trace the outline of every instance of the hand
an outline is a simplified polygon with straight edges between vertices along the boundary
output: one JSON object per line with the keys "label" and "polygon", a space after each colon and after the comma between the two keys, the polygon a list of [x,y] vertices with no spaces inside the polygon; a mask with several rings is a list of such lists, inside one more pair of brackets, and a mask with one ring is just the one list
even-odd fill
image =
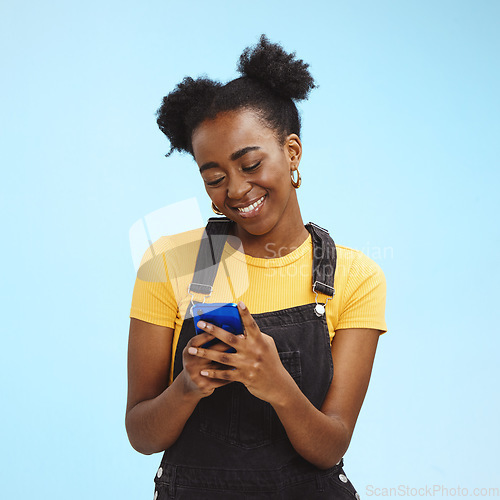
{"label": "hand", "polygon": [[[201,375],[199,372],[219,366],[208,358],[202,358],[189,353],[190,348],[196,349],[209,341],[214,339],[213,335],[206,333],[202,333],[191,338],[187,344],[183,351],[183,369],[180,375],[184,381],[184,387],[186,392],[193,393],[201,398],[210,396],[216,388],[226,385],[230,382],[229,380],[211,379]],[[205,350],[222,353],[230,347],[222,342],[218,343]]]}
{"label": "hand", "polygon": [[237,381],[243,383],[253,395],[272,404],[280,399],[286,384],[295,383],[282,364],[273,338],[262,332],[248,310],[243,303],[239,301],[238,308],[244,328],[245,336],[237,336],[214,325],[201,321],[197,323],[201,329],[222,341],[225,345],[233,347],[237,353],[227,353],[220,350],[206,349],[199,347],[203,342],[191,346],[188,352],[194,356],[230,367],[225,369],[209,366],[204,367],[200,372],[201,376],[208,380],[215,381]]}

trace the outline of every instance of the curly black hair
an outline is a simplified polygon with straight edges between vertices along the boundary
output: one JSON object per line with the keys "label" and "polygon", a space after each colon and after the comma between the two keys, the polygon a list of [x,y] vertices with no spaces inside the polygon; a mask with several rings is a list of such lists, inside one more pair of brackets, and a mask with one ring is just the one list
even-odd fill
{"label": "curly black hair", "polygon": [[204,77],[196,79],[185,77],[172,92],[163,98],[162,104],[157,111],[157,122],[160,129],[170,141],[171,149],[165,156],[170,156],[174,151],[188,152],[194,157],[192,146],[192,135],[197,126],[207,119],[214,119],[218,113],[240,109],[252,109],[266,126],[274,130],[280,144],[284,144],[287,135],[294,133],[300,136],[300,117],[294,101],[306,99],[311,89],[317,87],[308,69],[308,64],[295,58],[295,52],[289,54],[278,44],[270,42],[263,33],[256,47],[247,47],[240,56],[237,68],[242,76],[224,85]]}

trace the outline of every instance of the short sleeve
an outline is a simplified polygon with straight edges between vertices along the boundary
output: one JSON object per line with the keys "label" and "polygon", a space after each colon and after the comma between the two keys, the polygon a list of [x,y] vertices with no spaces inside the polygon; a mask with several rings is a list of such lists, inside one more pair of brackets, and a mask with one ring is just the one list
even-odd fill
{"label": "short sleeve", "polygon": [[135,281],[130,312],[130,318],[136,318],[154,324],[171,328],[175,328],[175,321],[178,309],[175,294],[168,273],[164,252],[157,252],[152,246],[145,254],[143,258]]}
{"label": "short sleeve", "polygon": [[386,281],[384,273],[378,264],[361,252],[357,255],[351,266],[342,298],[342,303],[336,330],[350,328],[371,328],[387,332],[387,326],[385,320],[386,290]]}

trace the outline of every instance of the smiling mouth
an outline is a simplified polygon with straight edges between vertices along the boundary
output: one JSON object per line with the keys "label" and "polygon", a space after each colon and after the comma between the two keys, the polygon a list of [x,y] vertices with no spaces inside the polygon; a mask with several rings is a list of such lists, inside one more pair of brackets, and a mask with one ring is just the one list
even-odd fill
{"label": "smiling mouth", "polygon": [[260,209],[267,195],[264,195],[259,199],[255,202],[245,207],[239,208],[234,208],[240,215],[244,216],[253,215],[257,213]]}

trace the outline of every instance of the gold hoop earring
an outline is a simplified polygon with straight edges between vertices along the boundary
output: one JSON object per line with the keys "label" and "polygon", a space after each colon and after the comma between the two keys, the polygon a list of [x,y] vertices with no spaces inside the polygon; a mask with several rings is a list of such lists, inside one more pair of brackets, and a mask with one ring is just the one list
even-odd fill
{"label": "gold hoop earring", "polygon": [[301,183],[301,177],[298,168],[296,169],[297,175],[297,180],[294,179],[294,175],[293,173],[294,171],[292,170],[290,175],[291,177],[291,183],[294,188],[297,189],[300,187]]}
{"label": "gold hoop earring", "polygon": [[220,215],[225,215],[222,212],[221,213],[212,201],[212,209],[215,214]]}

